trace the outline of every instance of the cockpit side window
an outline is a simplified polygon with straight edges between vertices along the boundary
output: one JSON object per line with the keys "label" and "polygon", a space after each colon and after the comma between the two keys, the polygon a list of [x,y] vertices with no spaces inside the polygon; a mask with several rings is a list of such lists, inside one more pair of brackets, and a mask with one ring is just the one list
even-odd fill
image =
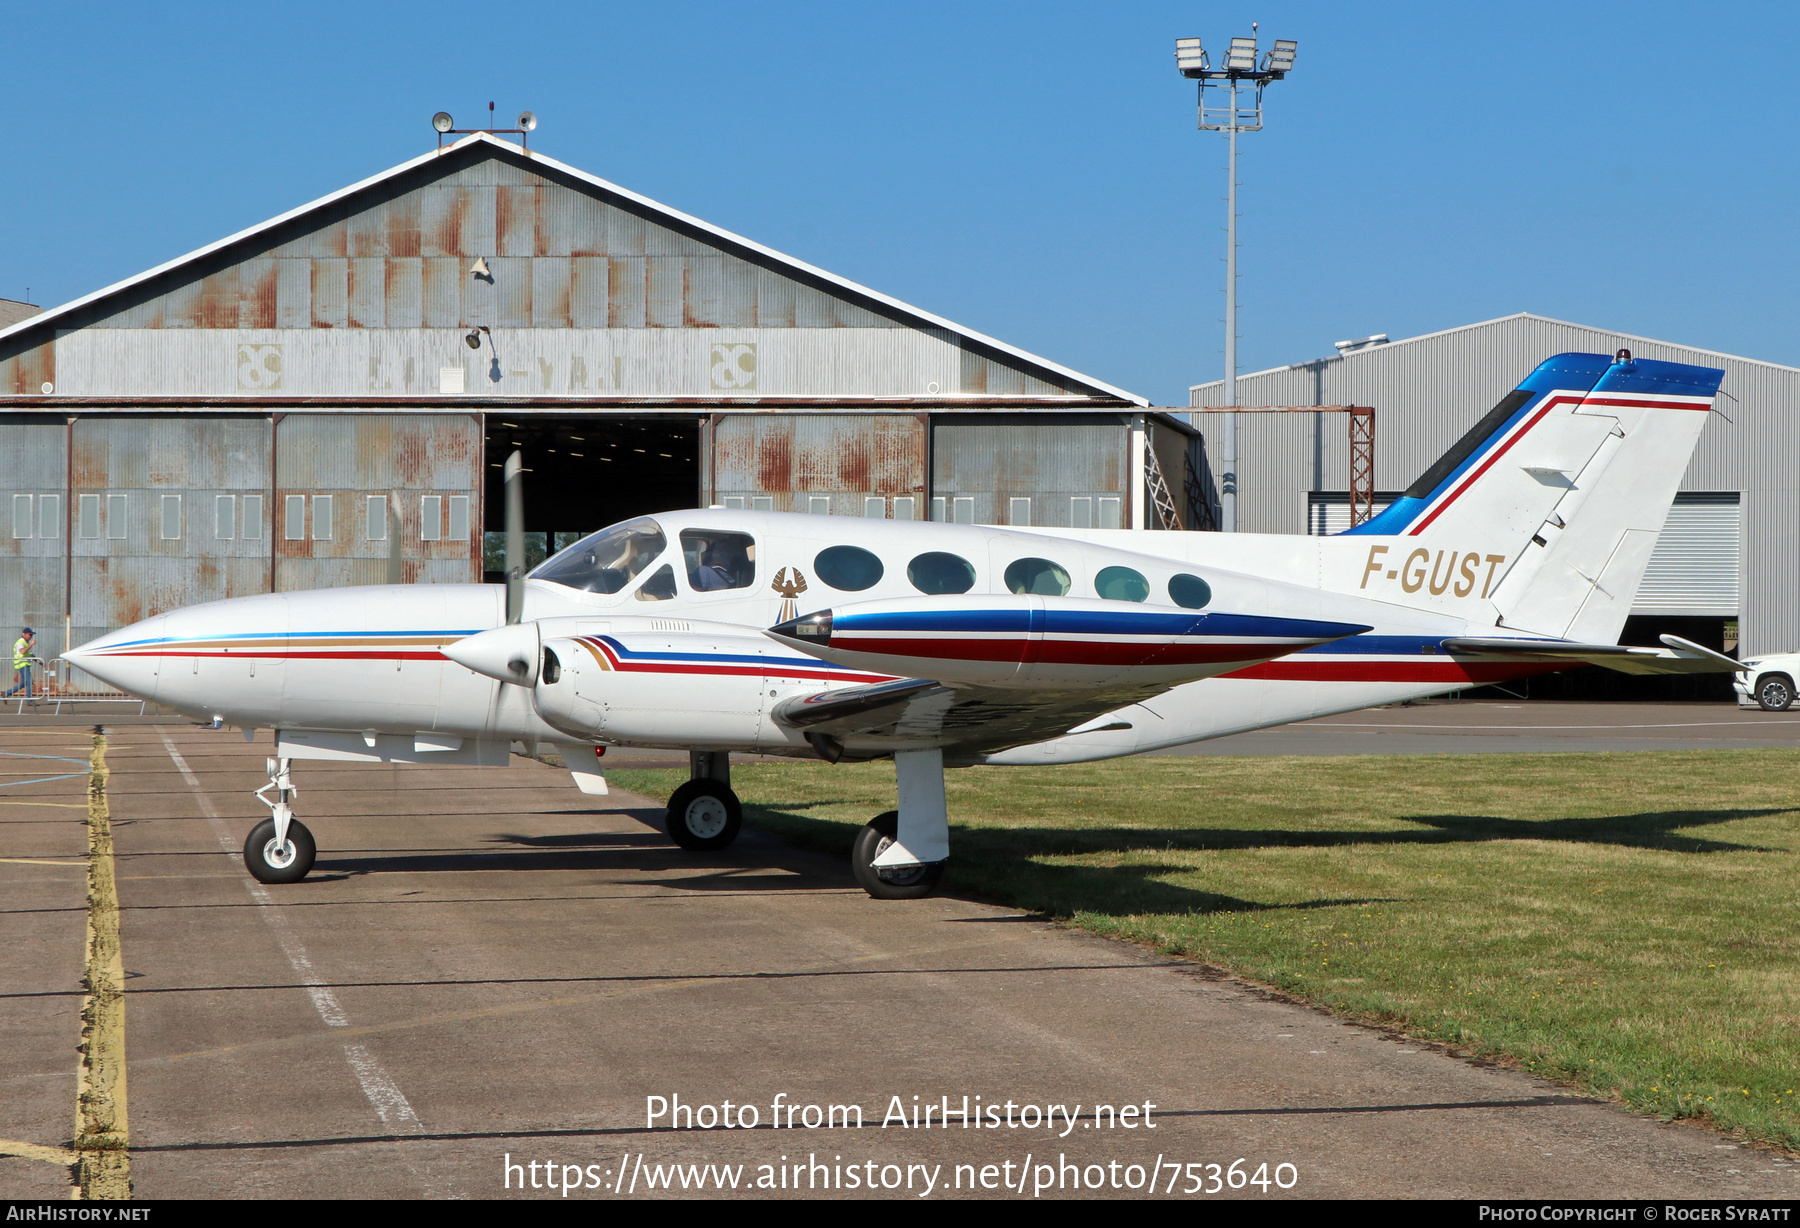
{"label": "cockpit side window", "polygon": [[753,584],[755,577],[755,541],[751,535],[738,532],[703,530],[682,530],[680,540],[690,585],[694,590],[704,592],[746,588]]}
{"label": "cockpit side window", "polygon": [[672,599],[678,595],[674,573],[670,565],[664,564],[639,588],[635,596],[638,601],[659,601]]}
{"label": "cockpit side window", "polygon": [[661,528],[652,518],[644,517],[617,524],[595,533],[560,552],[529,573],[530,578],[552,582],[582,591],[604,594],[618,593],[662,554],[668,542]]}

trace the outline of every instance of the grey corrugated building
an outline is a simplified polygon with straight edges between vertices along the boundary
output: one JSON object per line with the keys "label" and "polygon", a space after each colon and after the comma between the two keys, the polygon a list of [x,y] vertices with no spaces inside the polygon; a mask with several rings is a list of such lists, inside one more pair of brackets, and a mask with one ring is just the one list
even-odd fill
{"label": "grey corrugated building", "polygon": [[[1242,376],[1237,380],[1239,405],[1357,404],[1375,406],[1375,478],[1377,506],[1409,484],[1543,359],[1559,352],[1612,353],[1624,347],[1637,356],[1724,368],[1725,378],[1633,611],[1640,635],[1654,624],[1694,629],[1728,647],[1737,639],[1745,656],[1800,647],[1800,583],[1795,576],[1800,514],[1800,369],[1523,313],[1394,342],[1344,343],[1330,356]],[[1239,417],[1239,525],[1244,531],[1282,533],[1333,531],[1347,526],[1348,443],[1342,414],[1246,414]],[[1191,406],[1219,405],[1221,382],[1193,386]],[[1196,414],[1194,419],[1215,457],[1218,415]]]}
{"label": "grey corrugated building", "polygon": [[1135,395],[838,277],[490,134],[478,133],[127,280],[0,329],[0,493],[10,518],[0,532],[0,627],[32,622],[49,654],[158,611],[229,596],[345,584],[479,580],[491,567],[483,532],[497,528],[500,463],[517,446],[527,457],[526,527],[541,550],[627,515],[706,504],[863,516],[1104,527],[1145,524],[1144,472],[1158,463],[1180,499],[1191,430]]}

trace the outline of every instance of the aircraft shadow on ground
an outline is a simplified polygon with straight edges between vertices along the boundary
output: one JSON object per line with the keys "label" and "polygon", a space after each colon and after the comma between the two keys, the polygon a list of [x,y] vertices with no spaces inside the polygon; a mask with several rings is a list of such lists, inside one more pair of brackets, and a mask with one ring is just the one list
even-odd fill
{"label": "aircraft shadow on ground", "polygon": [[[1105,866],[1044,863],[1043,859],[1091,855],[1356,846],[1462,844],[1526,840],[1605,844],[1666,852],[1772,851],[1760,847],[1678,834],[1681,830],[1788,812],[1786,807],[1705,811],[1663,811],[1624,815],[1532,821],[1469,815],[1402,816],[1418,827],[1395,831],[1127,828],[1071,829],[952,827],[952,890],[958,861],[981,861],[987,878],[1009,882],[1008,896],[1023,907],[1056,912],[1095,911],[1114,915],[1145,912],[1184,914],[1332,908],[1394,901],[1383,898],[1328,898],[1273,904],[1184,887],[1160,878],[1187,867],[1161,862]],[[847,853],[854,829],[797,812],[804,807],[745,807],[748,820],[821,848]]]}
{"label": "aircraft shadow on ground", "polygon": [[322,852],[310,881],[329,881],[358,874],[493,871],[587,871],[665,875],[686,870],[685,878],[658,877],[659,887],[696,891],[809,890],[846,885],[849,875],[846,866],[842,883],[822,875],[816,858],[784,858],[785,847],[775,845],[773,865],[765,850],[748,859],[740,848],[697,853],[675,847],[663,830],[663,810],[640,809],[628,811],[559,812],[556,817],[624,814],[646,825],[646,831],[598,831],[535,836],[503,831],[490,837],[491,849],[403,849],[340,854]]}

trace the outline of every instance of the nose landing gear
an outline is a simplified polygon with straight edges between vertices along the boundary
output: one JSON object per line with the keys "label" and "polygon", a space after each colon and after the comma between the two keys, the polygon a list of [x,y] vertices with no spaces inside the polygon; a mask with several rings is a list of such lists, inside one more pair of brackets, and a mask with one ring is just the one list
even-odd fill
{"label": "nose landing gear", "polygon": [[[244,862],[251,875],[263,883],[291,883],[303,879],[312,867],[316,854],[316,846],[309,830],[293,816],[290,799],[297,795],[290,776],[291,759],[267,759],[270,781],[255,794],[271,811],[271,817],[256,825],[247,838],[244,849]],[[277,792],[272,801],[266,795],[271,789]]]}

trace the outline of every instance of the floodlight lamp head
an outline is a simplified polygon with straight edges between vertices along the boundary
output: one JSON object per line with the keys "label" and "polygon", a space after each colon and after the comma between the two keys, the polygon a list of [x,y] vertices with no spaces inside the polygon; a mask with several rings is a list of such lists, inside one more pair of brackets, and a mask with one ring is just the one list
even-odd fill
{"label": "floodlight lamp head", "polygon": [[484,256],[478,256],[469,269],[470,275],[478,277],[492,277],[491,273]]}
{"label": "floodlight lamp head", "polygon": [[517,127],[526,132],[531,132],[537,127],[538,121],[534,113],[528,110],[520,113],[517,122]]}
{"label": "floodlight lamp head", "polygon": [[1202,46],[1202,40],[1198,38],[1181,38],[1176,40],[1176,55],[1178,71],[1184,76],[1197,77],[1210,67],[1208,57]]}
{"label": "floodlight lamp head", "polygon": [[1256,70],[1257,48],[1256,38],[1233,37],[1227,53],[1225,68],[1229,71],[1250,72]]}
{"label": "floodlight lamp head", "polygon": [[454,128],[454,120],[449,113],[441,111],[433,115],[431,122],[433,129],[440,134],[448,133]]}
{"label": "floodlight lamp head", "polygon": [[1284,74],[1293,68],[1297,50],[1297,42],[1293,40],[1276,40],[1272,51],[1265,57],[1263,70],[1279,74]]}

